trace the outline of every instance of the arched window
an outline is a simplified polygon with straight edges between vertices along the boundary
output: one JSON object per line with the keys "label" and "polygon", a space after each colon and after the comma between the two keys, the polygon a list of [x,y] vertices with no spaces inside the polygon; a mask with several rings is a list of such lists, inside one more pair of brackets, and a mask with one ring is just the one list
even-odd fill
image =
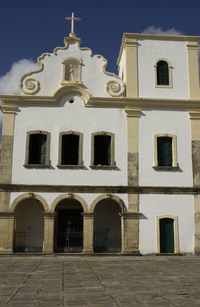
{"label": "arched window", "polygon": [[26,144],[26,148],[25,167],[48,167],[50,164],[50,133],[49,133],[45,131],[29,131],[31,132],[27,132]]}
{"label": "arched window", "polygon": [[115,167],[114,156],[114,136],[112,133],[104,132],[97,132],[92,134],[92,144],[91,149],[92,147],[91,158],[91,168],[111,168]]}
{"label": "arched window", "polygon": [[82,134],[78,132],[70,131],[66,132],[64,132],[60,133],[59,140],[59,156],[58,167],[63,168],[67,168],[72,167],[70,168],[76,167],[74,168],[83,166],[82,155]]}
{"label": "arched window", "polygon": [[156,87],[172,87],[172,67],[169,61],[163,59],[159,59],[156,63],[154,67],[155,67],[155,77]]}

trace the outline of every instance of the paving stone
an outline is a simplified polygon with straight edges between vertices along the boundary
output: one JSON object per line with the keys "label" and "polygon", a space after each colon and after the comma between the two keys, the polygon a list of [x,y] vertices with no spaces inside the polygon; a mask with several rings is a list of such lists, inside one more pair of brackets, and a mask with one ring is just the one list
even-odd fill
{"label": "paving stone", "polygon": [[69,306],[110,307],[114,306],[123,307],[144,307],[151,306],[155,307],[176,306],[200,306],[200,257],[196,256],[166,257],[152,256],[135,257],[133,256],[120,257],[74,256],[26,257],[22,256],[0,256],[0,306],[27,307]]}

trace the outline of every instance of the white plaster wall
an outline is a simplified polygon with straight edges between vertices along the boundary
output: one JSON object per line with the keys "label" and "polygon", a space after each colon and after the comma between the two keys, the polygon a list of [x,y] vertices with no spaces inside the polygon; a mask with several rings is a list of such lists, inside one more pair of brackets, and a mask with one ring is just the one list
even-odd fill
{"label": "white plaster wall", "polygon": [[[146,110],[142,110],[142,112],[139,121],[139,184],[143,186],[193,186],[192,165],[191,140],[191,133],[190,120],[187,112],[183,111],[154,110]],[[154,155],[154,134],[158,134],[161,133],[165,133],[172,134],[177,136],[177,158],[179,166],[179,171],[157,171],[153,169]]]}
{"label": "white plaster wall", "polygon": [[[72,194],[80,196],[84,201],[85,201],[88,206],[88,209],[90,209],[90,207],[93,201],[103,194],[97,193],[74,193]],[[34,193],[40,195],[47,203],[50,209],[55,199],[61,195],[63,195],[66,193]],[[15,199],[20,196],[26,193],[18,192],[11,192],[10,201],[10,207]],[[127,208],[128,206],[128,195],[126,194],[113,194],[115,195],[121,199],[124,203]]]}
{"label": "white plaster wall", "polygon": [[38,80],[40,84],[40,89],[35,95],[51,95],[61,87],[61,82],[63,82],[63,69],[64,65],[62,63],[63,60],[69,57],[74,57],[81,60],[83,64],[81,65],[82,71],[82,78],[81,80],[87,90],[92,96],[101,97],[110,97],[106,90],[106,85],[108,81],[113,80],[117,81],[118,83],[122,84],[121,80],[115,76],[104,73],[103,70],[105,65],[105,61],[102,56],[96,55],[92,55],[92,51],[86,47],[83,51],[75,44],[69,44],[68,49],[58,49],[55,55],[54,53],[44,55],[41,60],[43,67],[41,71],[35,73],[31,73],[31,76],[27,76],[25,80],[31,78]]}
{"label": "white plaster wall", "polygon": [[193,195],[140,195],[140,203],[139,207],[142,214],[139,224],[139,249],[142,254],[155,253],[157,252],[157,244],[156,221],[156,216],[165,215],[172,215],[178,217],[178,227],[179,245],[179,249],[180,253],[194,253],[194,206]]}
{"label": "white plaster wall", "polygon": [[[186,42],[181,41],[153,40],[139,40],[138,55],[138,68],[139,90],[139,96],[142,97],[167,98],[167,97],[172,98],[186,99],[189,98],[188,70],[188,62],[187,57]],[[155,86],[154,63],[160,58],[164,58],[170,61],[172,65],[172,76],[173,88],[156,88]]]}
{"label": "white plaster wall", "polygon": [[125,60],[126,62],[125,54],[125,50],[123,49],[121,57],[118,68],[119,72],[119,75],[121,79],[123,75],[125,78],[126,76],[126,69]]}
{"label": "white plaster wall", "polygon": [[[68,102],[68,98],[64,97],[61,102],[60,107],[45,107],[41,105],[33,107],[19,107],[15,121],[14,144],[13,154],[12,183],[25,184],[68,185],[126,185],[127,181],[126,124],[126,117],[123,110],[107,108],[86,108],[79,97],[75,97],[75,102],[72,104]],[[32,130],[42,130],[51,132],[50,157],[52,169],[28,169],[23,166],[25,159],[26,133]],[[57,169],[58,156],[59,132],[70,130],[77,131],[83,133],[83,153],[84,169]],[[98,131],[107,131],[115,134],[115,159],[117,168],[114,170],[96,170],[89,167],[91,163],[91,134]]]}

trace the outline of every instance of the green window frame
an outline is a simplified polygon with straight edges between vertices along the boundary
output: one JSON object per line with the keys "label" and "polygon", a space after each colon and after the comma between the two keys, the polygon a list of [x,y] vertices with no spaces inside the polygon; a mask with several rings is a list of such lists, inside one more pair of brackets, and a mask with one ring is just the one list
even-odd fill
{"label": "green window frame", "polygon": [[172,170],[178,170],[177,153],[177,140],[176,135],[175,135],[164,133],[160,134],[158,134],[154,135],[154,161],[153,168],[159,170],[167,170],[165,169]]}
{"label": "green window frame", "polygon": [[48,167],[50,164],[50,134],[49,132],[36,130],[37,131],[31,131],[27,132],[26,141],[26,145],[25,162],[24,166],[27,167]]}

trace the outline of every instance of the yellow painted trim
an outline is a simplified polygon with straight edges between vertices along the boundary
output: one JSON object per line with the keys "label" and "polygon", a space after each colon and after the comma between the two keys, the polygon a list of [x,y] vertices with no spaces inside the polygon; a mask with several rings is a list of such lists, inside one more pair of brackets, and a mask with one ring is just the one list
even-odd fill
{"label": "yellow painted trim", "polygon": [[126,38],[124,47],[125,49],[125,65],[124,78],[126,85],[126,97],[138,97],[138,43],[136,39],[127,39]]}
{"label": "yellow painted trim", "polygon": [[116,136],[112,133],[104,131],[99,131],[101,132],[95,132],[91,134],[91,166],[94,166],[94,137],[98,135],[103,135],[112,137],[111,138],[111,156],[110,154],[111,158],[111,162],[109,166],[108,164],[108,167],[114,167],[115,165],[115,142],[114,137]]}
{"label": "yellow painted trim", "polygon": [[144,108],[167,109],[177,110],[196,111],[200,110],[200,98],[186,99],[171,99],[167,98],[131,97],[96,97],[90,96],[90,94],[78,85],[68,85],[70,86],[63,87],[54,93],[54,96],[28,96],[6,95],[0,95],[0,98],[4,106],[12,105],[14,103],[18,106],[25,106],[30,104],[41,105],[41,103],[47,106],[51,105],[55,106],[59,106],[61,98],[68,95],[78,96],[83,100],[86,107],[109,108],[118,108],[122,109],[127,108],[140,109]]}
{"label": "yellow painted trim", "polygon": [[84,199],[78,195],[77,194],[67,193],[65,194],[59,195],[53,202],[50,208],[50,212],[53,213],[55,212],[56,207],[59,203],[60,202],[65,199],[74,199],[76,200],[82,205],[84,213],[87,213],[88,211],[88,206]]}
{"label": "yellow painted trim", "polygon": [[[157,88],[171,88],[173,87],[172,76],[172,67],[173,69],[172,65],[168,59],[164,58],[159,58],[159,60],[158,58],[154,64],[154,70],[155,86]],[[167,63],[168,65],[169,81],[169,85],[158,85],[157,82],[157,66],[158,62],[161,62],[159,61],[163,61]]]}
{"label": "yellow painted trim", "polygon": [[188,62],[189,84],[190,98],[200,98],[199,78],[199,68],[198,49],[198,42],[187,42],[186,46],[187,48]]}
{"label": "yellow painted trim", "polygon": [[83,165],[83,134],[79,132],[75,131],[64,131],[59,133],[59,138],[58,155],[58,166],[61,166],[62,156],[62,136],[65,135],[69,135],[73,134],[74,135],[78,135],[79,137],[79,144],[78,161],[78,165]]}
{"label": "yellow painted trim", "polygon": [[172,138],[172,167],[178,168],[177,155],[177,139],[176,135],[169,134],[165,133],[161,133],[159,134],[155,134],[154,137],[154,162],[153,166],[156,167],[158,167],[158,163],[157,146],[157,139],[160,137],[168,137]]}
{"label": "yellow painted trim", "polygon": [[200,111],[191,111],[190,113],[189,111],[189,115],[191,122],[191,136],[193,141],[196,140],[200,140]]}
{"label": "yellow painted trim", "polygon": [[157,253],[160,253],[160,227],[159,222],[160,224],[160,219],[167,218],[173,219],[174,221],[174,252],[175,254],[179,253],[179,244],[178,227],[178,218],[177,216],[169,215],[161,215],[156,217],[156,226],[157,242]]}
{"label": "yellow painted trim", "polygon": [[92,213],[94,213],[96,205],[102,200],[106,199],[110,199],[116,201],[119,206],[120,206],[121,210],[121,212],[126,212],[127,210],[125,205],[122,199],[115,195],[111,194],[104,194],[102,195],[101,195],[94,199],[92,203],[91,202],[90,211]]}
{"label": "yellow painted trim", "polygon": [[44,212],[47,213],[49,212],[49,207],[45,199],[41,196],[39,194],[33,193],[29,192],[31,193],[26,193],[19,196],[15,199],[11,205],[10,210],[10,212],[14,212],[16,209],[16,208],[20,202],[26,199],[35,199],[39,201],[43,207],[44,208]]}
{"label": "yellow painted trim", "polygon": [[46,145],[46,150],[45,165],[50,165],[50,136],[51,136],[49,132],[45,131],[38,130],[34,130],[32,131],[28,131],[26,134],[26,142],[25,159],[25,165],[30,165],[30,166],[32,165],[28,163],[29,157],[29,147],[30,139],[30,135],[35,134],[40,134],[45,135],[47,136]]}

